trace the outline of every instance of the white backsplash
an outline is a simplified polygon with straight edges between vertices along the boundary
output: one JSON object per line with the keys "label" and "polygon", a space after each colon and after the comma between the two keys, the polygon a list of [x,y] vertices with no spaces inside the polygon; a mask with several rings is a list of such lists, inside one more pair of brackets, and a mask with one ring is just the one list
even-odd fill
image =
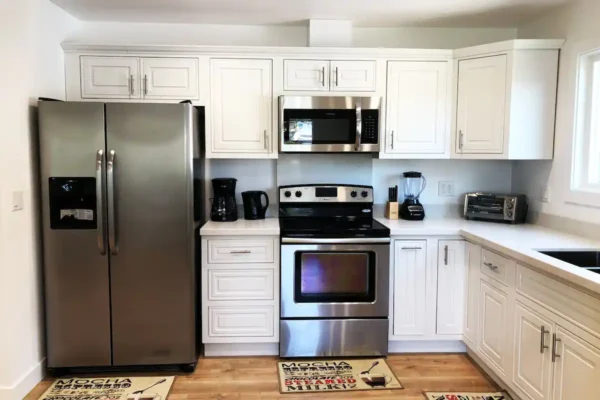
{"label": "white backsplash", "polygon": [[[421,171],[427,179],[428,184],[421,198],[423,204],[440,205],[461,204],[464,193],[478,190],[494,192],[511,192],[512,163],[507,161],[441,160],[386,160],[374,159],[370,154],[280,154],[278,160],[240,160],[234,159],[224,160],[218,159],[208,160],[208,179],[230,177],[238,179],[236,194],[238,204],[242,204],[241,192],[248,190],[262,190],[268,193],[271,205],[277,204],[277,187],[283,185],[327,183],[373,185],[375,193],[375,203],[382,204],[387,201],[388,187],[397,185],[401,188],[402,173],[406,171]],[[438,196],[438,181],[453,181],[455,186],[455,195],[451,197]],[[209,185],[207,197],[212,197],[212,190]],[[270,214],[276,213],[276,209],[271,209]]]}

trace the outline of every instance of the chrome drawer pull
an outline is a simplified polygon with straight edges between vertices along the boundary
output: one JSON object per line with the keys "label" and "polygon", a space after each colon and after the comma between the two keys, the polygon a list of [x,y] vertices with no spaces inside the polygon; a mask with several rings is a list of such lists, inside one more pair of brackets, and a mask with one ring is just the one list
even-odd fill
{"label": "chrome drawer pull", "polygon": [[493,264],[488,262],[484,262],[484,265],[495,271],[496,270],[498,269],[498,266],[494,265]]}
{"label": "chrome drawer pull", "polygon": [[251,254],[251,250],[240,250],[238,251],[230,251],[230,254]]}
{"label": "chrome drawer pull", "polygon": [[405,250],[422,250],[422,247],[403,247],[400,249]]}

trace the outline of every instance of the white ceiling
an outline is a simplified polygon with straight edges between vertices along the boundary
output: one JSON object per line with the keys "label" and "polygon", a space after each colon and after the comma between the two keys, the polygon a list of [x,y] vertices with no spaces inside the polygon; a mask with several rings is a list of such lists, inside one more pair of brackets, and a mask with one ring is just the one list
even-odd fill
{"label": "white ceiling", "polygon": [[569,0],[50,0],[81,20],[132,22],[215,24],[253,25],[296,24],[309,19],[345,19],[352,20],[355,26],[380,26],[384,27],[401,26],[480,27],[513,27]]}

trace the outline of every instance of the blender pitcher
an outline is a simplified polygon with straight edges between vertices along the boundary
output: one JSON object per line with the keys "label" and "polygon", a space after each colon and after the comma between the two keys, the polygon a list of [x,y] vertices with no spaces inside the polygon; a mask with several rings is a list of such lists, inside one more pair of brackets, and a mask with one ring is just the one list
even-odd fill
{"label": "blender pitcher", "polygon": [[426,186],[426,178],[419,172],[411,171],[403,173],[404,181],[404,201],[400,208],[400,218],[407,220],[423,220],[425,216],[424,208],[419,201],[419,197],[425,188]]}

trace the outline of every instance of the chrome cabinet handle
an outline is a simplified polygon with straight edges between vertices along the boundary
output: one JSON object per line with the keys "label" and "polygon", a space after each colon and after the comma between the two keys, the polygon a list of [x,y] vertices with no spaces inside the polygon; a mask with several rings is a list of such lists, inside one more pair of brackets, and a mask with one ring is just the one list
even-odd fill
{"label": "chrome cabinet handle", "polygon": [[552,362],[556,362],[556,359],[561,357],[558,353],[557,355],[557,350],[558,346],[557,343],[561,342],[561,339],[557,338],[557,337],[556,333],[553,334],[552,353]]}
{"label": "chrome cabinet handle", "polygon": [[360,149],[362,138],[362,112],[361,103],[357,102],[355,106],[356,114],[356,132],[355,151],[358,151]]}
{"label": "chrome cabinet handle", "polygon": [[108,203],[109,225],[109,244],[110,252],[113,256],[118,254],[116,235],[115,200],[114,172],[116,153],[114,150],[110,150],[107,163],[107,175]]}
{"label": "chrome cabinet handle", "polygon": [[233,250],[235,251],[230,251],[230,254],[251,254],[251,250]]}
{"label": "chrome cabinet handle", "polygon": [[324,88],[325,86],[325,67],[322,67],[321,74],[321,83]]}
{"label": "chrome cabinet handle", "polygon": [[484,262],[484,265],[495,271],[496,270],[498,269],[498,266],[494,265],[493,264],[488,262]]}
{"label": "chrome cabinet handle", "polygon": [[464,135],[462,131],[463,130],[459,130],[459,149],[463,150],[463,145]]}
{"label": "chrome cabinet handle", "polygon": [[334,78],[334,82],[335,86],[339,86],[338,83],[338,67],[336,67],[335,70]]}
{"label": "chrome cabinet handle", "polygon": [[144,95],[147,95],[148,93],[147,85],[148,81],[147,75],[145,73],[143,81],[143,89]]}
{"label": "chrome cabinet handle", "polygon": [[130,75],[129,83],[130,85],[130,94],[133,95],[134,95],[134,79],[133,75]]}
{"label": "chrome cabinet handle", "polygon": [[104,172],[104,150],[98,150],[96,156],[96,209],[97,231],[97,238],[98,246],[101,255],[105,255],[106,253],[105,235],[104,226],[104,184],[103,180]]}
{"label": "chrome cabinet handle", "polygon": [[405,250],[422,250],[422,247],[403,247],[400,249]]}
{"label": "chrome cabinet handle", "polygon": [[265,148],[268,152],[270,148],[269,143],[269,136],[266,129],[263,131],[265,146]]}
{"label": "chrome cabinet handle", "polygon": [[543,354],[545,350],[549,348],[546,344],[545,346],[545,335],[548,333],[550,333],[550,331],[545,330],[545,326],[542,325],[541,328],[541,332],[540,349],[540,353]]}
{"label": "chrome cabinet handle", "polygon": [[391,144],[390,148],[393,149],[394,147],[394,132],[392,129],[391,134]]}
{"label": "chrome cabinet handle", "polygon": [[444,250],[444,264],[447,265],[448,265],[448,249],[449,251],[448,245],[445,245]]}

